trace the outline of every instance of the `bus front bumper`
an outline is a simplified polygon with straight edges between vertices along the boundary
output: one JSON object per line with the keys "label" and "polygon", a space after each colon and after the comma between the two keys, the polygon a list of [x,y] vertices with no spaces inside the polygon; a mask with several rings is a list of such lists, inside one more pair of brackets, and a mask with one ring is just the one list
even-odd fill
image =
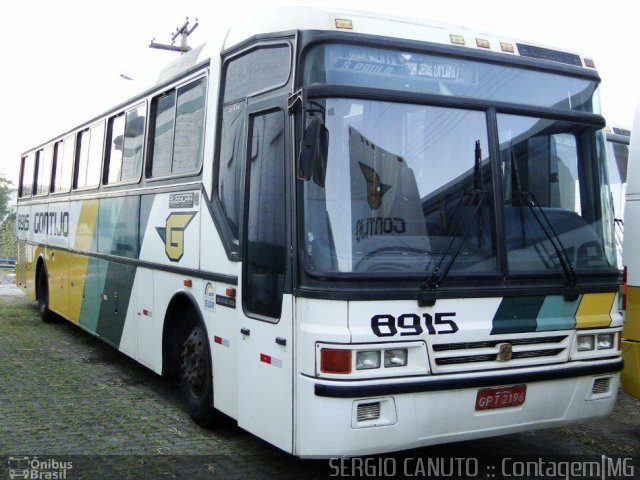
{"label": "bus front bumper", "polygon": [[[297,385],[295,454],[302,457],[323,457],[367,455],[551,427],[609,415],[616,400],[623,363],[620,359],[576,362],[548,367],[449,375],[435,375],[419,380],[415,378],[356,381],[330,381],[299,375]],[[479,389],[508,386],[526,385],[526,397],[523,404],[504,408],[476,410]]]}

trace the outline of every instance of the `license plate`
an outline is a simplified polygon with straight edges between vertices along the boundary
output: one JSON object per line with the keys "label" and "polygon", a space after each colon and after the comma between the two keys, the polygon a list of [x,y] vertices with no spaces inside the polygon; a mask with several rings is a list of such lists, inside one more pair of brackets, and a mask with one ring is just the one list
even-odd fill
{"label": "license plate", "polygon": [[518,385],[514,386],[483,389],[478,391],[476,401],[475,410],[485,410],[503,408],[522,405],[525,401],[526,395],[526,385]]}

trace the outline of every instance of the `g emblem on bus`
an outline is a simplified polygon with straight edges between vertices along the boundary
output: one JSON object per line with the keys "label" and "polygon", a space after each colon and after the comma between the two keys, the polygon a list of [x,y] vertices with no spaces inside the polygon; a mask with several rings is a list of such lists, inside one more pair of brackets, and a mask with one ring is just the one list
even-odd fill
{"label": "g emblem on bus", "polygon": [[165,252],[170,261],[178,262],[184,254],[184,233],[187,227],[195,216],[197,212],[174,212],[169,215],[166,220],[165,227],[156,227],[156,230],[165,244]]}

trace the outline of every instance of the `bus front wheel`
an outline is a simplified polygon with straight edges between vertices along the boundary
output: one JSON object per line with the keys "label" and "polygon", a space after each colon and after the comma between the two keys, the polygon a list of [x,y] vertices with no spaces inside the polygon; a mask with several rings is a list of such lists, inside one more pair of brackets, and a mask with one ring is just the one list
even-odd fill
{"label": "bus front wheel", "polygon": [[208,427],[214,422],[215,412],[213,405],[213,395],[211,365],[208,342],[204,329],[198,320],[190,319],[185,340],[182,344],[180,356],[179,377],[182,401],[193,421],[203,427]]}
{"label": "bus front wheel", "polygon": [[47,275],[45,268],[41,268],[37,277],[37,297],[39,314],[42,321],[48,323],[54,321],[54,313],[49,308],[49,295]]}

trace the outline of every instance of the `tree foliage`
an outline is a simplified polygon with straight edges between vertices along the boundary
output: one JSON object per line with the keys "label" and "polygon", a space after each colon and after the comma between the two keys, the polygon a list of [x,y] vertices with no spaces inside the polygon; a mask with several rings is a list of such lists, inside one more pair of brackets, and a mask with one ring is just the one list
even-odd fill
{"label": "tree foliage", "polygon": [[4,219],[9,210],[8,209],[8,205],[12,182],[5,177],[4,174],[0,173],[0,220]]}
{"label": "tree foliage", "polygon": [[15,213],[11,213],[0,225],[0,258],[16,258],[17,254],[15,220]]}

